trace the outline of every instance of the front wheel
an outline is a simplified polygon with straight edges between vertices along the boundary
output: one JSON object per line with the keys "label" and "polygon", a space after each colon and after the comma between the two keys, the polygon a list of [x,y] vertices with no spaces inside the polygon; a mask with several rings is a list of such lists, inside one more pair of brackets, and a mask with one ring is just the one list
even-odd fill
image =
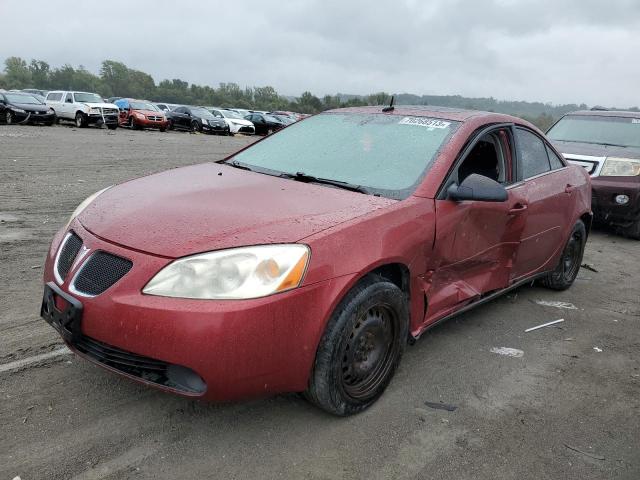
{"label": "front wheel", "polygon": [[196,132],[197,132],[201,131],[201,127],[199,123],[198,122],[194,120],[191,124],[191,131]]}
{"label": "front wheel", "polygon": [[341,416],[345,416],[357,413],[372,405],[382,394],[393,376],[400,361],[408,336],[408,308],[404,293],[394,284],[378,276],[368,275],[345,296],[331,317],[319,345],[309,385],[305,395],[308,400],[330,413]]}
{"label": "front wheel", "polygon": [[574,226],[560,258],[559,263],[555,270],[542,279],[542,283],[545,287],[556,290],[566,290],[572,285],[578,273],[581,266],[587,237],[584,223],[579,219]]}
{"label": "front wheel", "polygon": [[638,218],[630,226],[626,227],[622,227],[618,228],[618,232],[622,235],[631,239],[640,240],[640,218]]}
{"label": "front wheel", "polygon": [[5,121],[7,125],[14,123],[14,116],[12,111],[8,110],[5,113]]}
{"label": "front wheel", "polygon": [[116,130],[118,128],[118,124],[116,123],[112,124],[107,124],[107,128],[110,130]]}
{"label": "front wheel", "polygon": [[78,111],[75,117],[75,126],[78,128],[83,128],[87,126],[87,122],[86,117],[83,113],[79,112]]}

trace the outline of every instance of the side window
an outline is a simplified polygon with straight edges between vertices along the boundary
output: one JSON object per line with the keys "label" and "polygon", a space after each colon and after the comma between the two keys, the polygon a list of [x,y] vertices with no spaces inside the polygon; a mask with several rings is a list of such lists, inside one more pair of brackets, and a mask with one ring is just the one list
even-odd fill
{"label": "side window", "polygon": [[179,107],[174,110],[175,113],[181,114],[185,113],[185,108],[183,107]]}
{"label": "side window", "polygon": [[510,135],[503,129],[499,129],[484,135],[480,138],[458,167],[457,174],[458,185],[471,174],[478,174],[489,178],[505,185],[511,183],[511,150],[509,144]]}
{"label": "side window", "polygon": [[65,100],[66,103],[73,103],[73,96],[71,92],[67,93]]}
{"label": "side window", "polygon": [[545,145],[546,147],[551,169],[554,170],[562,168],[565,166],[561,159],[557,156],[555,152],[547,145]]}
{"label": "side window", "polygon": [[518,149],[522,164],[523,178],[527,179],[551,170],[549,160],[544,142],[536,135],[524,129],[517,128],[517,137]]}

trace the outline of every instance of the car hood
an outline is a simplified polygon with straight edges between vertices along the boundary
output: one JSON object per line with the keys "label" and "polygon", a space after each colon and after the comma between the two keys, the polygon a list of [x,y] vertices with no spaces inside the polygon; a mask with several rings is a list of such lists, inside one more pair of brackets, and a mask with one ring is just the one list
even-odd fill
{"label": "car hood", "polygon": [[26,111],[48,111],[49,109],[48,105],[42,104],[31,104],[11,103],[14,107],[22,109]]}
{"label": "car hood", "polygon": [[226,120],[233,123],[241,125],[249,126],[253,126],[253,123],[250,121],[244,119],[240,119],[228,118]]}
{"label": "car hood", "polygon": [[91,102],[77,102],[86,105],[93,108],[103,108],[120,109],[117,105],[109,103],[101,103],[95,102],[97,103]]}
{"label": "car hood", "polygon": [[135,109],[132,111],[148,116],[164,116],[165,113],[160,111],[161,112],[151,110]]}
{"label": "car hood", "polygon": [[304,183],[238,169],[224,165],[211,163],[181,168],[137,179],[108,189],[80,214],[79,221],[91,233],[113,243],[157,255],[174,258],[200,252],[247,245],[295,242],[321,231],[396,202],[397,201],[324,186]]}
{"label": "car hood", "polygon": [[575,142],[570,142],[554,140],[552,142],[555,147],[560,153],[565,154],[583,155],[597,157],[618,157],[640,159],[640,148],[611,146],[598,144]]}

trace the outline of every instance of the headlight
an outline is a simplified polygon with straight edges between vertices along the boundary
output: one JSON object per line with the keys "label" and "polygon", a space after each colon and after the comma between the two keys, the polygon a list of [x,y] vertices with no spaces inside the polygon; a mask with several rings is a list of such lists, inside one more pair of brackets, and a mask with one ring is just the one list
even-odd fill
{"label": "headlight", "polygon": [[22,109],[18,108],[12,108],[13,111],[17,113],[26,113],[26,111]]}
{"label": "headlight", "polygon": [[640,175],[640,160],[614,157],[608,157],[605,162],[600,174],[602,176],[635,176]]}
{"label": "headlight", "polygon": [[74,210],[66,224],[65,229],[69,226],[72,221],[88,206],[101,194],[112,186],[109,186],[93,194],[88,197],[78,205],[78,207]]}
{"label": "headlight", "polygon": [[311,252],[307,246],[299,244],[285,244],[283,245],[269,245],[237,248],[194,255],[177,260],[168,265],[152,278],[144,288],[142,293],[160,296],[196,299],[248,299],[262,297],[296,288],[301,284]]}
{"label": "headlight", "polygon": [[99,108],[97,108],[93,107],[92,109],[91,107],[89,113],[92,114],[100,114],[101,112]]}

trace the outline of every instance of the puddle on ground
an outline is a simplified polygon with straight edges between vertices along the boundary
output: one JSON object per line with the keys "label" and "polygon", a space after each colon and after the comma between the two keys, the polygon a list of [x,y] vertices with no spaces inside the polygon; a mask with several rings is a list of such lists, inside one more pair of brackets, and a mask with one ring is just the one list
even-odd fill
{"label": "puddle on ground", "polygon": [[3,223],[12,223],[20,221],[18,217],[10,213],[6,212],[0,212],[0,224]]}

